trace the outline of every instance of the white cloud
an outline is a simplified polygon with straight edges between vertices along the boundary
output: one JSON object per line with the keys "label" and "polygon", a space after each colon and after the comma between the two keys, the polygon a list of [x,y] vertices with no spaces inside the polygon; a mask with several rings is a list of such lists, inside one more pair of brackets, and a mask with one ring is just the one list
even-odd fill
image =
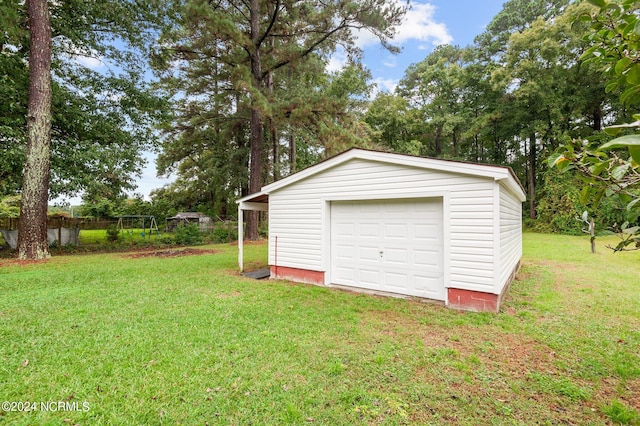
{"label": "white cloud", "polygon": [[[439,23],[434,20],[436,7],[428,3],[418,3],[410,0],[409,9],[403,18],[403,22],[397,27],[395,36],[391,43],[401,45],[409,41],[413,41],[430,42],[434,45],[438,45],[451,43],[453,39],[444,23]],[[378,43],[377,38],[368,31],[356,31],[356,43],[358,47],[363,48]]]}
{"label": "white cloud", "polygon": [[74,58],[76,62],[90,69],[95,70],[101,68],[105,66],[104,62],[98,57],[94,57],[79,55]]}
{"label": "white cloud", "polygon": [[385,92],[394,93],[395,89],[398,84],[398,79],[391,79],[377,78],[372,81],[375,85],[375,89],[372,91],[371,98],[375,98],[376,95],[380,92]]}
{"label": "white cloud", "polygon": [[388,57],[383,61],[383,65],[390,68],[393,68],[397,66],[397,60],[395,56],[390,56],[392,57]]}
{"label": "white cloud", "polygon": [[337,72],[342,70],[345,66],[347,62],[347,55],[341,47],[339,47],[330,57],[326,67],[327,72]]}
{"label": "white cloud", "polygon": [[70,61],[76,63],[93,70],[97,70],[106,66],[104,59],[96,50],[82,47],[76,46],[69,40],[65,38],[54,39],[54,43],[57,43],[60,49],[64,52],[67,52],[63,55]]}
{"label": "white cloud", "polygon": [[428,3],[423,4],[410,1],[410,9],[404,17],[404,21],[398,29],[394,41],[401,44],[411,40],[418,40],[424,42],[431,41],[433,45],[447,44],[453,41],[453,39],[444,23],[434,22],[435,6]]}

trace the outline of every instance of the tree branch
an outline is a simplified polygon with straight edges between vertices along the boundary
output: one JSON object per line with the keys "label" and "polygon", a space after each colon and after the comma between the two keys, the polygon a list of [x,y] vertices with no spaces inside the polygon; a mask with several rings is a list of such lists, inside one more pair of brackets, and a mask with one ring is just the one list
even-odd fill
{"label": "tree branch", "polygon": [[269,34],[275,23],[277,19],[278,14],[280,7],[280,0],[277,0],[274,9],[271,19],[267,28],[262,36],[257,42],[256,45],[256,49],[259,49],[261,45]]}
{"label": "tree branch", "polygon": [[314,42],[301,53],[300,54],[281,61],[277,63],[273,66],[263,72],[261,78],[265,78],[269,73],[289,64],[292,60],[304,58],[315,50],[315,48],[324,42],[328,39],[334,34],[339,31],[351,27],[343,20],[341,24],[332,30],[323,34],[324,35]]}

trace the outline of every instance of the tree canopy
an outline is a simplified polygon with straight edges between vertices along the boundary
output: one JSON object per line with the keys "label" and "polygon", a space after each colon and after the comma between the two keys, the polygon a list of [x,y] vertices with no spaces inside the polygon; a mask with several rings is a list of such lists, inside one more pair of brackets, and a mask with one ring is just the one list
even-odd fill
{"label": "tree canopy", "polygon": [[[140,173],[144,163],[142,151],[153,147],[157,138],[152,126],[163,114],[167,106],[162,96],[153,90],[146,79],[145,56],[167,18],[169,8],[161,2],[138,3],[125,0],[94,2],[65,0],[58,2],[48,2],[52,31],[51,174],[50,197],[101,194],[115,194],[134,188],[135,176]],[[0,67],[1,73],[0,95],[4,101],[0,106],[0,145],[4,160],[0,166],[0,195],[20,192],[26,142],[27,95],[29,83],[27,57],[30,50],[26,15],[25,2],[10,0],[0,5]]]}
{"label": "tree canopy", "polygon": [[[176,175],[174,184],[155,190],[153,200],[174,210],[197,210],[224,217],[235,214],[235,199],[351,146],[511,166],[526,188],[528,225],[542,229],[576,229],[580,222],[570,223],[585,208],[605,227],[625,222],[630,229],[637,221],[638,144],[636,132],[640,116],[632,116],[640,98],[640,69],[638,59],[637,5],[630,1],[509,0],[471,46],[441,45],[409,67],[393,92],[375,91],[369,70],[362,64],[356,41],[357,31],[368,31],[394,52],[393,36],[409,5],[381,0],[318,2],[279,0],[150,2],[65,0],[47,3],[51,16],[52,43],[51,82],[51,196],[83,193],[93,205],[123,199],[123,190],[131,189],[143,163],[142,150],[158,148],[158,173]],[[0,5],[0,79],[0,144],[4,161],[0,163],[0,195],[21,193],[26,151],[29,36],[24,2],[9,0]],[[547,169],[549,156],[553,165],[580,170],[587,189],[574,194],[575,177],[555,174]],[[338,50],[348,57],[347,65],[337,72],[327,72],[327,63]],[[257,215],[248,220],[249,237],[257,237]],[[611,195],[606,208],[597,215],[598,200]]]}

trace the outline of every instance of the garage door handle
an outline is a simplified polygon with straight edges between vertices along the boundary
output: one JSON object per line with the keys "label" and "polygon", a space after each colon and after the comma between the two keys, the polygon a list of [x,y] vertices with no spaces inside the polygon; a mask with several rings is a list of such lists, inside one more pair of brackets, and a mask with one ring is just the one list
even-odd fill
{"label": "garage door handle", "polygon": [[380,257],[383,257],[383,251],[381,251],[383,250],[379,251]]}

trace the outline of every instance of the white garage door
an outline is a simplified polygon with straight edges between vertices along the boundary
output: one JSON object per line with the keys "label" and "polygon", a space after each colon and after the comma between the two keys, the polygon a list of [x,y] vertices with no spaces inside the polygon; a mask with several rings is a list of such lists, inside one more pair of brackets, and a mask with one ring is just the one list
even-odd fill
{"label": "white garage door", "polygon": [[335,202],[331,202],[331,282],[336,284],[442,300],[446,299],[443,275],[443,219],[442,198],[423,199],[377,200]]}

